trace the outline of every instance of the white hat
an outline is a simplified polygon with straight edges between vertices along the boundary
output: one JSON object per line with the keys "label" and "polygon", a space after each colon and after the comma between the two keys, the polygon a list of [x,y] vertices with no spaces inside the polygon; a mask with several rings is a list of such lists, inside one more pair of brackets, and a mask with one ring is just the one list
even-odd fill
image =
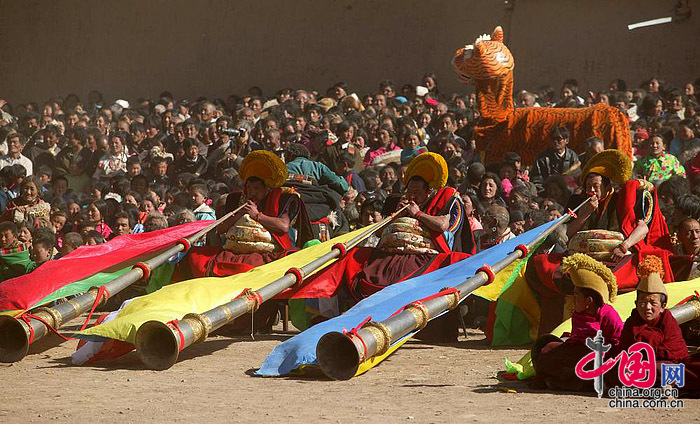
{"label": "white hat", "polygon": [[416,95],[422,97],[426,95],[429,91],[426,87],[422,86],[416,86]]}
{"label": "white hat", "polygon": [[106,194],[104,198],[105,200],[109,199],[113,199],[117,201],[119,204],[122,200],[122,196],[117,193],[111,192],[107,194]]}
{"label": "white hat", "polygon": [[121,99],[119,99],[115,101],[115,104],[117,104],[123,108],[126,109],[130,108],[128,107],[130,106],[128,101]]}
{"label": "white hat", "polygon": [[276,99],[272,99],[265,102],[262,107],[262,110],[266,110],[269,108],[280,105],[279,104],[279,103]]}

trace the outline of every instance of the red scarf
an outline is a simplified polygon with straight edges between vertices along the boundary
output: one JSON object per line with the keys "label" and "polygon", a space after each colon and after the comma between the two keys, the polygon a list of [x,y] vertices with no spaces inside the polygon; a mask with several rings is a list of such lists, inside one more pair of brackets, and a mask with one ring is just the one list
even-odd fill
{"label": "red scarf", "polygon": [[[620,229],[627,238],[637,225],[637,219],[635,211],[635,207],[637,200],[637,191],[640,187],[640,180],[630,180],[619,190],[617,205],[617,213],[620,220]],[[672,245],[670,239],[670,235],[667,224],[659,208],[656,190],[652,190],[653,202],[652,219],[649,225],[649,231],[645,238],[636,245],[637,249],[641,251],[646,248],[660,248],[672,251]]]}
{"label": "red scarf", "polygon": [[[270,191],[262,201],[263,205],[261,212],[267,216],[278,217],[280,206],[280,199],[283,193],[282,188],[275,188]],[[288,232],[280,235],[270,232],[273,239],[285,250],[292,247],[291,239]]]}
{"label": "red scarf", "polygon": [[[443,211],[456,192],[456,189],[449,187],[444,187],[438,191],[436,195],[429,201],[426,210],[427,215],[436,216],[444,215]],[[440,233],[429,229],[431,237],[435,243],[437,250],[442,253],[449,253],[453,250],[449,246],[445,237],[444,233]]]}

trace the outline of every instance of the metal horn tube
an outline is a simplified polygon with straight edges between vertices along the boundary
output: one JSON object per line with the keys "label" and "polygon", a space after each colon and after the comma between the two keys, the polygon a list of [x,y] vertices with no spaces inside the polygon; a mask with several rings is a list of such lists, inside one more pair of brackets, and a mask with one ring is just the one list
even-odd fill
{"label": "metal horn tube", "polygon": [[[255,291],[248,292],[231,301],[200,314],[194,313],[187,314],[175,324],[153,320],[143,323],[138,329],[135,340],[136,351],[141,360],[147,368],[155,370],[163,370],[168,369],[176,363],[179,357],[179,352],[192,345],[203,341],[208,337],[209,333],[231,322],[242,315],[255,312],[261,304],[299,283],[297,273],[288,272],[281,277]],[[334,246],[329,252],[297,269],[302,279],[310,275],[330,261],[340,257],[346,251],[356,246],[372,234],[391,222],[408,207],[406,205],[393,214],[362,232],[344,244],[342,248]]]}
{"label": "metal horn tube", "polygon": [[[54,306],[37,308],[31,315],[38,316],[41,320],[26,316],[21,320],[7,315],[0,316],[0,362],[18,362],[26,356],[32,343],[46,335],[49,331],[46,324],[58,330],[63,324],[90,310],[97,300],[99,289],[93,286],[88,292]],[[144,269],[154,269],[164,263],[172,256],[186,249],[186,245],[179,241],[176,245],[170,247],[141,263],[126,273],[104,284],[105,290],[113,296],[144,277]],[[241,209],[241,206],[188,238],[188,242],[192,244]],[[105,293],[99,301],[100,305],[106,303],[108,297]]]}
{"label": "metal horn tube", "polygon": [[700,300],[694,299],[687,302],[673,307],[669,309],[670,312],[680,325],[694,320],[700,317]]}
{"label": "metal horn tube", "polygon": [[[316,353],[320,368],[328,377],[339,380],[351,379],[357,372],[361,364],[372,357],[386,353],[392,344],[411,332],[424,328],[430,320],[444,312],[458,307],[459,299],[463,299],[479,287],[489,282],[490,277],[486,271],[478,271],[474,276],[464,281],[455,287],[459,292],[459,296],[452,292],[420,303],[409,304],[403,311],[380,322],[369,322],[354,334],[350,333],[330,332],[321,337],[317,345]],[[524,256],[524,251],[517,249],[490,267],[494,275],[516,260]],[[572,216],[573,212],[559,222],[551,226],[526,246],[529,251]],[[577,210],[591,199],[589,198],[576,208]]]}

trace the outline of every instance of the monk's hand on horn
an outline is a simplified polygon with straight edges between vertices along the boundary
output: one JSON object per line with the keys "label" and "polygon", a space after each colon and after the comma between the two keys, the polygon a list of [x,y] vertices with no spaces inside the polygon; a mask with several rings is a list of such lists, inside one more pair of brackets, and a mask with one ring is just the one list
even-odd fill
{"label": "monk's hand on horn", "polygon": [[587,217],[591,215],[594,211],[598,209],[599,203],[599,199],[598,195],[594,192],[589,193],[590,199],[587,203],[582,206],[580,215]]}
{"label": "monk's hand on horn", "polygon": [[399,202],[397,206],[397,210],[399,210],[407,206],[409,206],[407,208],[402,214],[413,217],[415,216],[415,212],[413,212],[413,208],[414,209],[411,205],[415,205],[415,208],[418,208],[418,212],[420,210],[413,200],[405,196],[403,196]]}
{"label": "monk's hand on horn", "polygon": [[241,212],[245,214],[248,214],[252,219],[257,220],[258,220],[260,213],[256,204],[256,203],[251,200],[248,200],[244,205],[244,206]]}
{"label": "monk's hand on horn", "polygon": [[406,204],[408,205],[407,210],[408,215],[412,217],[416,218],[421,211],[419,207],[414,201],[410,201]]}
{"label": "monk's hand on horn", "polygon": [[622,242],[612,250],[611,254],[611,258],[613,262],[617,262],[623,259],[627,253],[628,249],[625,242]]}

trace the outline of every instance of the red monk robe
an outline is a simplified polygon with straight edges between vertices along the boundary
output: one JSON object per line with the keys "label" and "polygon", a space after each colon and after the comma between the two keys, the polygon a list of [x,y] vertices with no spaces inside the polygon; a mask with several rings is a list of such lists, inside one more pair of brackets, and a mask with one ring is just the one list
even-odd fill
{"label": "red monk robe", "polygon": [[[449,265],[467,257],[473,253],[474,243],[469,225],[465,225],[464,207],[456,190],[450,187],[446,187],[439,190],[421,206],[421,211],[432,216],[450,215],[450,235],[431,232],[431,237],[434,245],[440,253],[410,254],[387,253],[378,248],[358,247],[350,250],[344,258],[306,280],[301,288],[293,294],[289,293],[288,297],[299,298],[332,297],[343,284],[355,300],[365,298],[387,286]],[[392,213],[399,199],[387,200],[387,206]]]}
{"label": "red monk robe", "polygon": [[667,361],[670,363],[677,363],[681,362],[689,357],[688,350],[679,325],[669,310],[665,309],[653,323],[646,323],[641,317],[636,307],[625,322],[620,338],[620,349],[627,349],[637,342],[644,342],[650,344],[655,352],[657,361]]}
{"label": "red monk robe", "polygon": [[[210,276],[223,277],[245,272],[257,266],[268,263],[292,253],[313,237],[306,210],[300,197],[297,193],[285,188],[275,188],[270,190],[260,203],[260,212],[266,216],[279,217],[286,213],[293,223],[297,237],[296,242],[292,241],[289,233],[279,234],[270,232],[274,244],[278,247],[274,252],[264,253],[251,252],[239,254],[224,250],[219,246],[194,247],[189,253],[184,266],[179,267],[179,276],[180,280]],[[242,193],[233,193],[228,196],[224,209],[216,212],[218,216],[222,216],[234,210],[242,204],[243,198]]]}
{"label": "red monk robe", "polygon": [[[617,349],[613,349],[606,357],[613,357],[623,350],[629,349],[634,343],[641,342],[647,343],[653,348],[656,359],[656,387],[660,387],[661,379],[661,364],[677,364],[684,363],[686,368],[685,375],[685,384],[682,391],[691,394],[700,394],[700,355],[690,356],[680,326],[669,310],[665,308],[653,323],[648,323],[643,320],[638,311],[634,309],[631,315],[625,322]],[[611,386],[621,385],[617,378],[617,366],[606,373],[606,382]]]}
{"label": "red monk robe", "polygon": [[[333,297],[342,285],[355,301],[369,296],[385,287],[432,271],[449,265],[469,256],[474,251],[474,243],[469,225],[461,225],[465,222],[464,207],[456,190],[452,188],[441,188],[419,208],[424,213],[431,216],[450,216],[449,234],[431,232],[433,244],[440,253],[410,254],[389,253],[377,248],[359,247],[350,250],[344,258],[306,280],[300,289],[286,293],[282,296],[301,299]],[[452,341],[456,339],[459,320],[458,309],[429,323],[427,327],[418,334],[421,339],[434,341]],[[386,206],[391,207],[388,200]]]}
{"label": "red monk robe", "polygon": [[[627,239],[636,227],[638,221],[643,220],[649,228],[648,234],[631,249],[632,255],[624,259],[612,268],[618,282],[618,288],[621,293],[633,290],[639,282],[636,272],[639,261],[650,254],[661,257],[664,263],[665,283],[674,281],[668,258],[672,248],[667,224],[659,208],[656,190],[646,190],[639,180],[630,180],[614,193],[605,204],[602,200],[598,213],[590,216],[582,230],[601,229],[621,232]],[[542,311],[538,335],[549,333],[563,321],[563,313],[566,295],[572,293],[573,287],[568,279],[558,277],[556,272],[564,255],[554,253],[533,256],[526,271],[526,278],[531,288],[538,294]],[[582,196],[575,196],[570,203],[578,205],[586,198]]]}

